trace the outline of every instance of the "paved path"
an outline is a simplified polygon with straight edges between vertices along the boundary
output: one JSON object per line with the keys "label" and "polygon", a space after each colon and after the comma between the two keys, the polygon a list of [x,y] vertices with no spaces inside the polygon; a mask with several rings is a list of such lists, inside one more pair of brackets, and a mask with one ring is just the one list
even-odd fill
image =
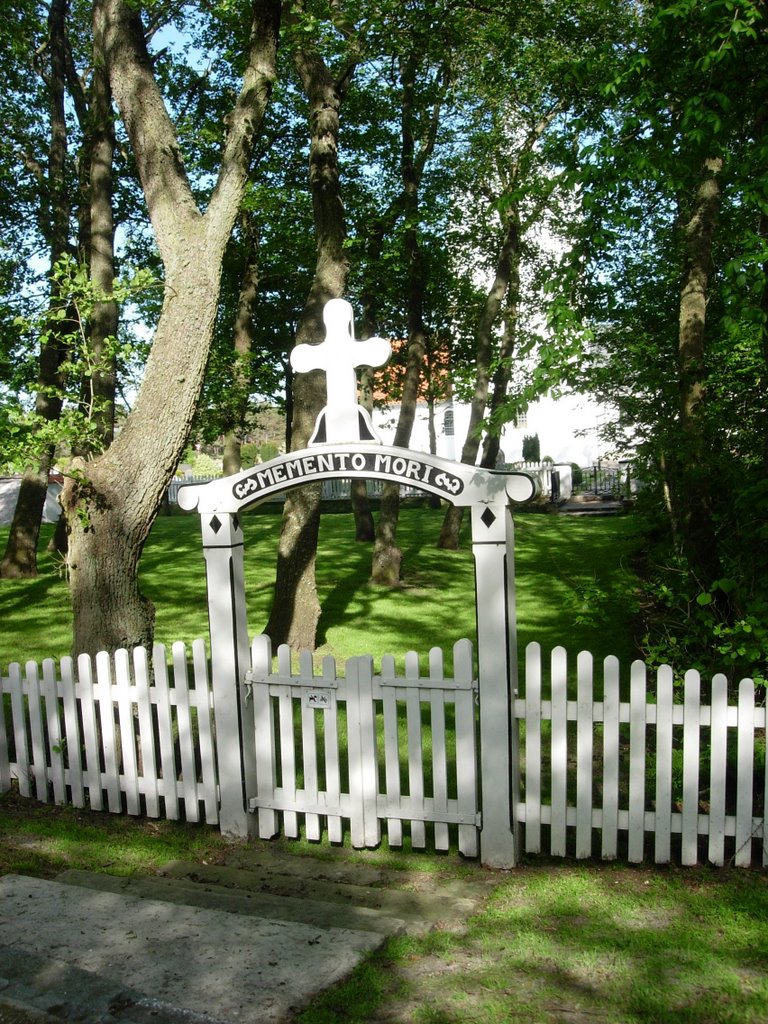
{"label": "paved path", "polygon": [[459,926],[478,906],[489,885],[483,880],[475,887],[459,881],[428,881],[428,891],[407,891],[395,887],[382,869],[352,868],[306,858],[253,855],[246,868],[173,863],[151,878],[124,878],[71,870],[53,881],[13,875],[0,877],[0,1024],[50,1024],[63,1021],[96,1024],[274,1024],[288,1020],[322,990],[344,978],[366,956],[393,934]]}

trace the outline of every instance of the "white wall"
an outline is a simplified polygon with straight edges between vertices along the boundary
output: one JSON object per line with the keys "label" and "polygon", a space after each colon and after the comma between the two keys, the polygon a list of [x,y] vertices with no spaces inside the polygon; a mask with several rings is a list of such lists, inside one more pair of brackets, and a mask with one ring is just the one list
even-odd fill
{"label": "white wall", "polygon": [[[524,436],[539,434],[541,458],[550,457],[556,463],[576,463],[582,466],[590,466],[606,454],[597,439],[597,426],[606,418],[606,411],[587,396],[569,395],[556,399],[546,396],[530,406],[524,425],[517,427],[509,423],[503,429],[501,441],[504,462],[511,463],[522,461],[522,444]],[[436,408],[437,454],[448,459],[459,459],[466,434],[469,418],[469,405],[440,403]],[[428,410],[425,403],[419,403],[410,446],[415,451],[429,452]],[[384,410],[375,410],[373,419],[386,444],[392,443],[400,406],[393,405]],[[452,408],[454,423],[454,437],[445,434],[445,414]]]}
{"label": "white wall", "polygon": [[[11,525],[20,486],[20,478],[15,476],[10,478],[0,478],[0,525],[4,526]],[[48,488],[43,517],[43,522],[54,522],[58,520],[61,510],[57,500],[62,487],[58,484],[51,484]]]}

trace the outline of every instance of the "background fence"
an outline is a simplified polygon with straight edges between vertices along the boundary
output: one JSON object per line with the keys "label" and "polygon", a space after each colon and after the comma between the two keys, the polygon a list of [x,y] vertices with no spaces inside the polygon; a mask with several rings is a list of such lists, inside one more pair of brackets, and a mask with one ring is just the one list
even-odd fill
{"label": "background fence", "polygon": [[[697,672],[687,672],[680,688],[668,666],[652,673],[638,661],[622,679],[617,661],[609,657],[597,672],[590,654],[583,653],[570,665],[562,647],[544,661],[538,644],[528,646],[520,694],[511,705],[512,720],[519,726],[521,791],[513,809],[525,853],[656,862],[768,865],[765,812],[768,781],[765,695],[746,679],[730,694],[724,675],[703,683]],[[416,653],[407,654],[404,675],[397,675],[391,657],[374,676],[370,658],[352,659],[342,674],[329,658],[317,676],[307,654],[295,670],[286,648],[274,667],[264,639],[256,641],[250,678],[256,716],[256,745],[258,796],[251,802],[264,836],[278,830],[315,836],[325,827],[334,842],[351,823],[355,845],[379,842],[383,821],[391,844],[410,834],[411,845],[459,843],[468,856],[476,852],[476,715],[471,646],[465,640],[455,649],[453,674],[447,677],[440,653],[432,652],[423,676]],[[190,650],[174,643],[169,666],[164,647],[87,658],[11,666],[0,682],[0,790],[17,785],[21,796],[93,809],[218,822],[214,711],[204,642],[196,640]]]}

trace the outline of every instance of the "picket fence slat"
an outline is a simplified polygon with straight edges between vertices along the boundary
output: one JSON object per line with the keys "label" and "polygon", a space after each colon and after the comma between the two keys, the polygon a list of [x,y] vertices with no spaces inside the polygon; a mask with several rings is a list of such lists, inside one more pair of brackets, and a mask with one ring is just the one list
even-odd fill
{"label": "picket fence slat", "polygon": [[602,847],[601,851],[603,859],[614,859],[617,855],[618,846],[619,802],[619,746],[620,732],[619,666],[616,658],[606,660],[604,677],[603,720],[603,792],[602,815]]}
{"label": "picket fence slat", "polygon": [[541,795],[541,729],[542,707],[541,678],[541,650],[539,644],[530,644],[526,653],[525,718],[525,803],[526,809],[525,850],[530,853],[539,853],[541,842],[540,819]]}
{"label": "picket fence slat", "polygon": [[739,866],[748,866],[751,861],[751,839],[753,832],[752,805],[754,750],[754,734],[753,725],[755,696],[751,680],[742,680],[739,686],[739,714],[737,730],[737,764],[736,841],[735,864]]}
{"label": "picket fence slat", "polygon": [[566,670],[567,658],[564,648],[556,648],[551,655],[551,797],[552,809],[550,831],[550,853],[555,856],[564,856],[566,852],[567,816],[567,674]]}
{"label": "picket fence slat", "polygon": [[661,666],[657,673],[656,718],[656,779],[654,824],[655,840],[654,855],[657,863],[667,863],[671,856],[671,819],[673,788],[672,766],[673,750],[673,729],[672,714],[674,691],[674,682],[672,670],[669,666]]}
{"label": "picket fence slat", "polygon": [[[707,860],[720,866],[728,859],[740,867],[754,863],[753,841],[762,839],[762,864],[768,861],[765,808],[768,797],[768,767],[755,776],[755,736],[766,727],[765,707],[755,707],[755,688],[751,679],[740,682],[735,702],[728,703],[728,682],[723,674],[713,676],[710,706],[701,702],[702,681],[698,672],[688,671],[684,677],[681,702],[676,694],[672,668],[661,665],[651,688],[645,664],[637,662],[630,667],[627,701],[620,700],[620,677],[617,659],[605,659],[602,675],[602,700],[591,700],[599,679],[589,657],[577,657],[574,681],[562,647],[552,651],[548,681],[543,677],[541,651],[536,643],[526,649],[525,694],[513,702],[514,717],[524,725],[525,790],[515,809],[516,820],[525,825],[525,850],[538,851],[542,828],[550,827],[550,855],[592,856],[590,830],[599,830],[601,857],[612,860],[620,855],[619,837],[625,836],[627,861],[640,864],[646,854],[646,839],[653,834],[653,860],[668,864],[676,855],[683,864],[698,864],[705,847]],[[541,737],[548,724],[551,736],[549,765],[542,758]],[[595,759],[597,729],[602,730],[602,763]],[[566,700],[568,682],[575,683],[577,700]],[[576,798],[565,800],[569,778]],[[603,806],[591,806],[601,790]],[[728,759],[735,746],[735,767]],[[700,767],[710,761],[706,778]],[[575,747],[569,748],[569,735],[575,736]],[[548,803],[540,797],[549,790]]]}
{"label": "picket fence slat", "polygon": [[577,764],[576,792],[577,810],[576,841],[576,857],[583,858],[591,857],[592,841],[592,791],[593,769],[593,656],[587,652],[580,652],[577,662],[577,737],[576,742]]}
{"label": "picket fence slat", "polygon": [[710,770],[708,860],[716,866],[723,866],[725,855],[726,786],[727,742],[727,678],[722,674],[716,674],[712,681],[710,740],[710,749],[711,753]]}

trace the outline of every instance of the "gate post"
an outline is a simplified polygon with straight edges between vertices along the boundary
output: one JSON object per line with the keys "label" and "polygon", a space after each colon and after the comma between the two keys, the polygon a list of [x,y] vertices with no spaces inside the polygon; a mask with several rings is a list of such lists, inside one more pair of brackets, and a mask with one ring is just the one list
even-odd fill
{"label": "gate post", "polygon": [[239,837],[255,834],[254,816],[248,810],[250,797],[255,796],[255,751],[253,701],[246,699],[244,678],[249,666],[249,643],[246,616],[243,558],[243,535],[238,514],[218,513],[201,513],[201,520],[207,584],[215,729],[216,762],[220,792],[219,822],[222,834]]}
{"label": "gate post", "polygon": [[481,806],[480,861],[486,866],[502,868],[515,867],[517,860],[515,813],[519,767],[517,763],[517,733],[513,702],[517,684],[517,661],[514,574],[513,522],[504,492],[494,500],[471,506],[473,555],[475,561],[480,736],[480,794]]}

